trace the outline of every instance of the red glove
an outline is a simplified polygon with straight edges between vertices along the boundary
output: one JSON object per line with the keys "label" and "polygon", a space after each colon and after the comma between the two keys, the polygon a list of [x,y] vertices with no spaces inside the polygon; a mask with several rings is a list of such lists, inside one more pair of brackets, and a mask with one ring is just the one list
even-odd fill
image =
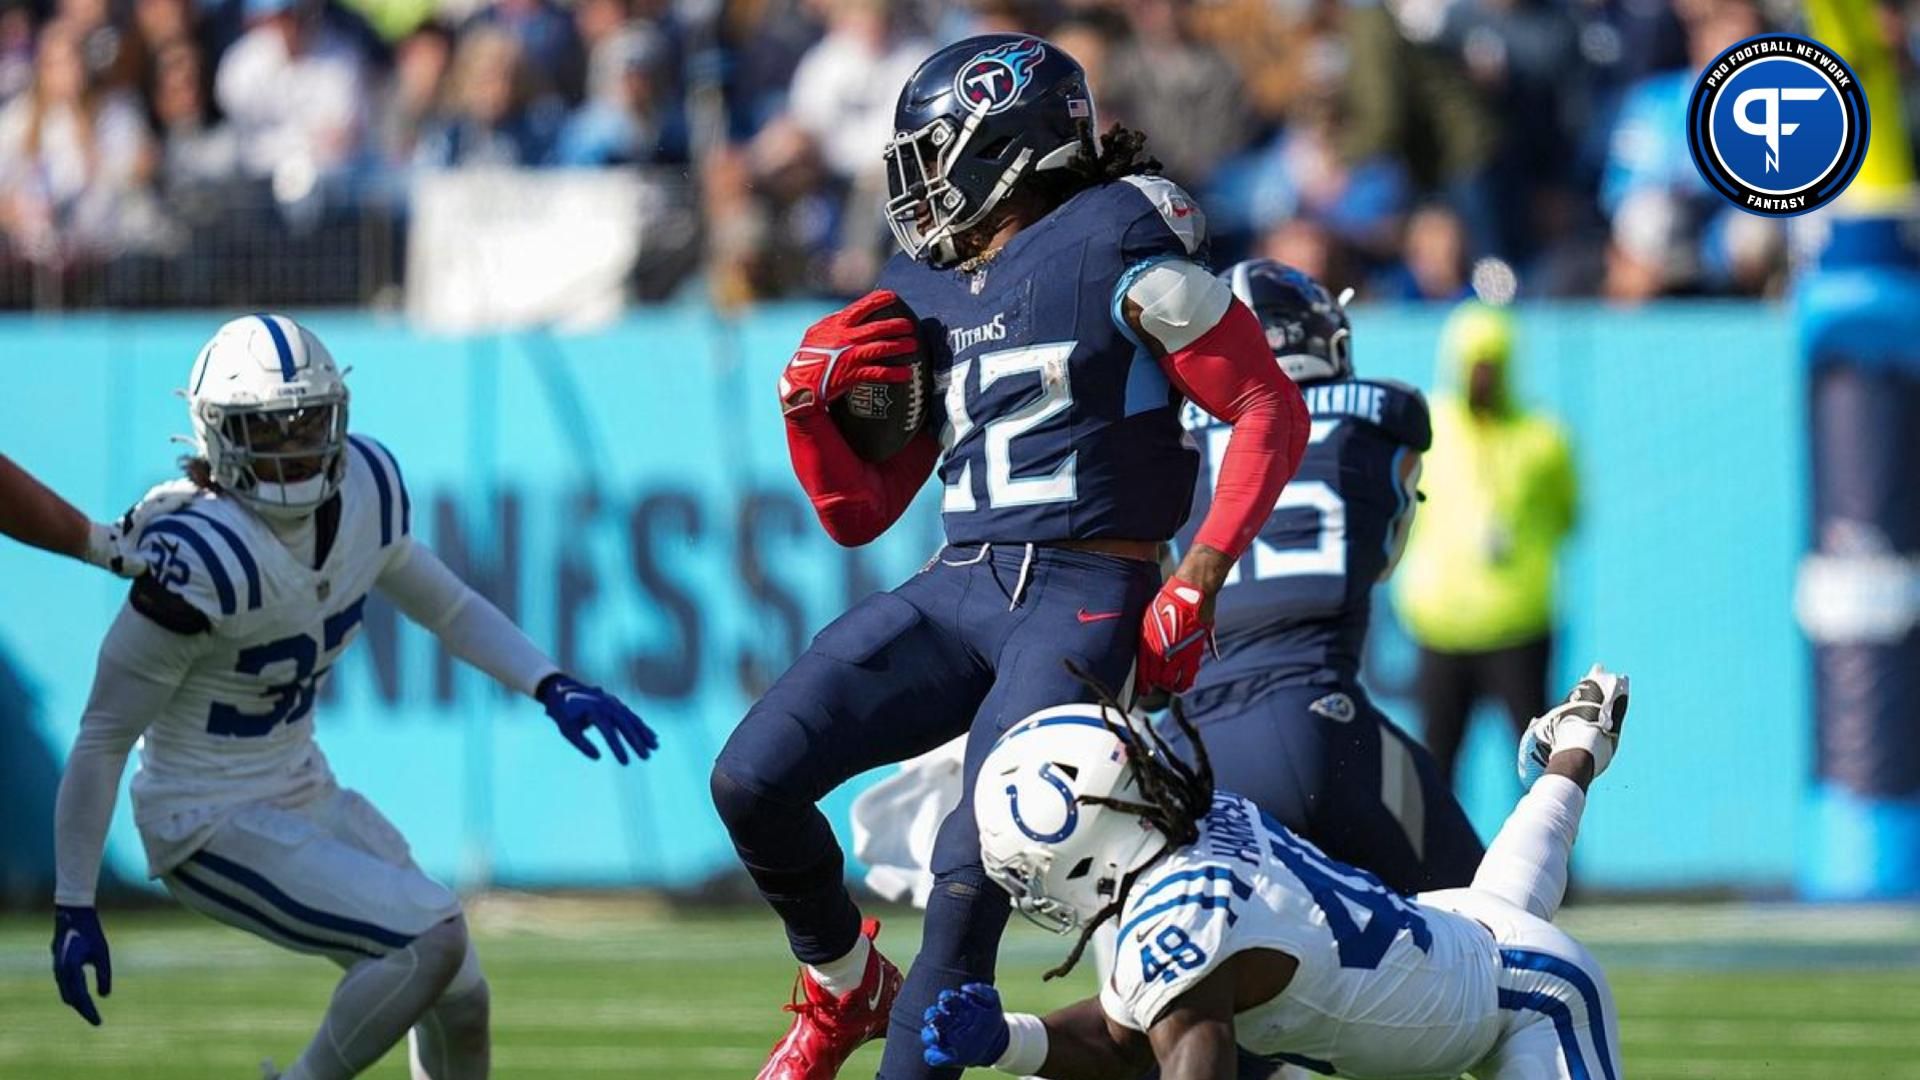
{"label": "red glove", "polygon": [[1169,577],[1150,605],[1142,624],[1135,683],[1142,693],[1159,688],[1177,694],[1191,688],[1205,651],[1212,641],[1212,619],[1203,609],[1204,596],[1200,589],[1176,577]]}
{"label": "red glove", "polygon": [[897,316],[866,323],[865,319],[891,304],[899,303],[897,295],[887,290],[875,290],[811,326],[780,377],[779,392],[783,413],[790,418],[820,411],[829,402],[845,394],[857,382],[905,383],[915,377],[911,367],[883,361],[914,354],[918,349],[913,320]]}

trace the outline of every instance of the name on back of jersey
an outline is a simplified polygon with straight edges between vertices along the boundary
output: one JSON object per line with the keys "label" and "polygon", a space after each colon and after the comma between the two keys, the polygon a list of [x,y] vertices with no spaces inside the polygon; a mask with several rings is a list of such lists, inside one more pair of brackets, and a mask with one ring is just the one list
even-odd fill
{"label": "name on back of jersey", "polygon": [[1308,411],[1313,417],[1334,416],[1346,416],[1361,419],[1377,425],[1383,423],[1387,394],[1386,387],[1363,382],[1348,382],[1344,381],[1305,386],[1301,388]]}
{"label": "name on back of jersey", "polygon": [[[1388,424],[1387,414],[1393,389],[1384,385],[1363,381],[1338,381],[1301,386],[1300,390],[1310,416],[1315,419],[1354,418],[1382,427]],[[1185,402],[1182,412],[1182,425],[1189,430],[1201,430],[1220,423],[1195,403]]]}

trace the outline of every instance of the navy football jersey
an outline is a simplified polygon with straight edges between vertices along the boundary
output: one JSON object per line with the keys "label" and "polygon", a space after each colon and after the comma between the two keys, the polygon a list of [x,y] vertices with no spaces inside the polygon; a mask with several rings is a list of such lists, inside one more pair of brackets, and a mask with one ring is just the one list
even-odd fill
{"label": "navy football jersey", "polygon": [[[1431,423],[1423,396],[1412,387],[1392,381],[1353,379],[1306,384],[1300,387],[1311,417],[1310,439],[1298,471],[1279,496],[1271,516],[1229,576],[1218,598],[1216,630],[1221,655],[1202,664],[1195,689],[1271,674],[1281,681],[1318,682],[1357,674],[1368,626],[1371,590],[1387,566],[1393,521],[1406,510],[1409,496],[1400,479],[1405,453],[1425,451],[1431,444]],[[1189,405],[1184,418],[1204,449],[1203,479],[1195,491],[1193,521],[1202,520],[1231,429]],[[1182,549],[1193,541],[1190,527],[1181,536]]]}
{"label": "navy football jersey", "polygon": [[1136,275],[1159,260],[1204,258],[1204,218],[1179,186],[1155,176],[1133,176],[1084,191],[1013,237],[997,256],[975,273],[935,269],[898,254],[885,269],[877,285],[897,292],[915,312],[936,373],[936,412],[942,444],[943,519],[949,543],[1030,542],[1089,538],[1170,540],[1187,516],[1199,458],[1180,425],[1180,395],[1122,319],[1120,300]]}

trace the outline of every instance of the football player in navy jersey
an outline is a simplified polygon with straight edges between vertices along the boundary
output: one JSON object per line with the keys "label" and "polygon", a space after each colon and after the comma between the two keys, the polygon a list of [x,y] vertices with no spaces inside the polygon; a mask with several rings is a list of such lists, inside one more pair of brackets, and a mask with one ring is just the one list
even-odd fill
{"label": "football player in navy jersey", "polygon": [[[1350,321],[1342,305],[1314,278],[1271,259],[1239,262],[1221,277],[1261,321],[1274,362],[1301,387],[1312,422],[1305,455],[1250,548],[1227,576],[1217,606],[1218,652],[1183,699],[1226,789],[1241,793],[1338,860],[1367,868],[1400,893],[1466,886],[1484,854],[1481,843],[1428,752],[1372,705],[1357,678],[1368,632],[1372,587],[1392,574],[1416,508],[1421,453],[1432,443],[1427,407],[1418,390],[1397,382],[1353,376]],[[1185,417],[1211,468],[1222,462],[1229,431],[1190,407]],[[1195,507],[1206,509],[1210,485],[1200,484]],[[1179,543],[1196,542],[1189,528]]]}
{"label": "football player in navy jersey", "polygon": [[[1255,316],[1204,265],[1204,217],[1182,190],[1157,176],[1139,135],[1116,128],[1100,138],[1082,68],[1054,45],[1032,36],[999,34],[966,39],[931,56],[902,90],[888,147],[889,219],[902,248],[872,293],[810,328],[779,382],[793,466],[827,532],[844,545],[866,544],[891,526],[938,465],[947,546],[900,588],[868,597],[824,630],[742,721],[713,768],[713,797],[744,864],[783,922],[801,968],[792,1024],[759,1074],[760,1080],[828,1080],[860,1043],[890,1032],[879,1075],[889,1080],[959,1076],[925,1064],[918,1039],[922,1013],[942,990],[990,978],[1009,903],[984,875],[970,798],[941,827],[921,952],[906,980],[870,945],[878,924],[863,920],[843,882],[843,855],[815,802],[850,777],[968,734],[966,789],[999,732],[1037,708],[1089,698],[1069,660],[1109,685],[1185,690],[1208,647],[1214,596],[1267,517],[1305,446],[1307,419],[1298,390],[1274,364]],[[935,424],[899,453],[875,464],[856,457],[825,408],[858,381],[909,382],[908,354],[924,355],[936,374]],[[1163,583],[1156,552],[1186,521],[1198,463],[1179,419],[1188,400],[1232,426],[1217,455],[1215,495],[1176,572]]]}

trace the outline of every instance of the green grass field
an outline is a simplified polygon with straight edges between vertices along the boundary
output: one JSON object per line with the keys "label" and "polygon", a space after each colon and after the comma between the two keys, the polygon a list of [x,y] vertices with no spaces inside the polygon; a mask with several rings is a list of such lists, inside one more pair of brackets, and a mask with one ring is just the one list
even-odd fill
{"label": "green grass field", "polygon": [[[1607,964],[1621,1010],[1626,1073],[1636,1080],[1782,1078],[1797,1080],[1920,1080],[1920,909],[1662,908],[1631,906],[1575,909],[1562,918]],[[636,902],[493,897],[472,905],[494,991],[495,1074],[505,1080],[638,1076],[666,1080],[747,1080],[780,1030],[792,968],[771,918],[749,912],[691,919]],[[306,1040],[332,985],[333,969],[175,911],[106,916],[116,958],[117,992],[102,1005],[107,1025],[93,1031],[59,1003],[47,972],[47,925],[40,919],[0,919],[0,1077],[11,1080],[112,1077],[130,1080],[253,1080],[264,1056],[287,1062]],[[1084,993],[1085,979],[1042,985],[1037,974],[1062,953],[1064,941],[1020,925],[1008,938],[1001,984],[1016,1007],[1040,1010]],[[893,956],[908,957],[919,927],[911,915],[895,914],[881,940]],[[870,1077],[878,1051],[870,1046],[842,1074]],[[405,1062],[392,1055],[369,1076],[405,1080]]]}

